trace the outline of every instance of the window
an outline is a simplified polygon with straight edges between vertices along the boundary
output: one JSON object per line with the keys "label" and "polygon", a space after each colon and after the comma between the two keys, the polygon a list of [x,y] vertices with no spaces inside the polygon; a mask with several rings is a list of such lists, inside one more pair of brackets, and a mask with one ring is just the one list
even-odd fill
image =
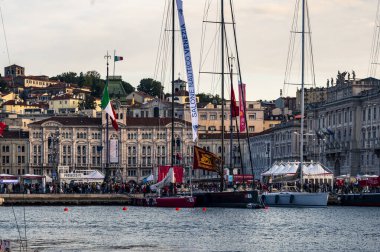
{"label": "window", "polygon": [[256,114],[250,114],[249,116],[249,120],[255,120],[256,118]]}
{"label": "window", "polygon": [[353,114],[351,110],[350,109],[349,115],[350,113],[350,122],[352,122],[352,114]]}
{"label": "window", "polygon": [[217,115],[215,114],[211,114],[210,116],[210,120],[217,120]]}
{"label": "window", "polygon": [[373,119],[376,120],[376,114],[377,110],[376,112],[376,107],[374,107],[373,114]]}
{"label": "window", "polygon": [[371,118],[371,108],[368,108],[368,119],[370,122]]}
{"label": "window", "polygon": [[130,170],[128,170],[128,176],[130,176],[135,177],[137,173],[138,172],[134,169]]}
{"label": "window", "polygon": [[344,113],[344,122],[347,123],[348,121],[348,114],[346,110]]}
{"label": "window", "polygon": [[254,132],[255,131],[255,127],[253,126],[249,126],[248,130],[250,131],[248,132]]}

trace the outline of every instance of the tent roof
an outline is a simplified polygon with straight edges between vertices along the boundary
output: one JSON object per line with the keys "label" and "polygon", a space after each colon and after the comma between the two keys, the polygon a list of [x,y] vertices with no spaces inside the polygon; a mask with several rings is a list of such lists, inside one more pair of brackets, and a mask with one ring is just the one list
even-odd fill
{"label": "tent roof", "polygon": [[[301,163],[297,161],[295,162],[288,162],[274,163],[273,166],[263,173],[262,172],[262,176],[277,176],[282,175],[295,174],[297,171],[300,164]],[[321,165],[322,164],[315,162],[316,163],[306,162],[303,165],[302,170],[303,174],[308,175],[325,175],[332,174],[332,172],[326,168]]]}

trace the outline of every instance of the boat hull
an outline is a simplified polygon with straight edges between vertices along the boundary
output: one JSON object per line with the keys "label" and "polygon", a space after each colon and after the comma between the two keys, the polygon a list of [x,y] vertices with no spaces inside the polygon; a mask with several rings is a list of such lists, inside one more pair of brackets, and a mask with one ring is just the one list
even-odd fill
{"label": "boat hull", "polygon": [[155,206],[158,207],[166,207],[185,208],[191,208],[195,207],[196,197],[192,197],[190,196],[188,197],[160,197],[155,199]]}
{"label": "boat hull", "polygon": [[212,207],[235,208],[260,208],[264,206],[260,203],[258,191],[238,191],[234,192],[205,192],[193,194],[197,197],[196,207]]}
{"label": "boat hull", "polygon": [[269,193],[261,195],[263,203],[268,206],[279,207],[327,207],[328,197],[328,193],[318,193],[296,192],[280,192],[276,193]]}
{"label": "boat hull", "polygon": [[350,206],[367,206],[380,207],[380,193],[365,193],[361,194],[343,194],[338,196],[341,205]]}

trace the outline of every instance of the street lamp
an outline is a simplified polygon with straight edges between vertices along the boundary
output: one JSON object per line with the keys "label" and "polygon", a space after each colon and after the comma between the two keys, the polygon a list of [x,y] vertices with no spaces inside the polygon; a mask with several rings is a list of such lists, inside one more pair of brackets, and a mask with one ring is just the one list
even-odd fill
{"label": "street lamp", "polygon": [[57,180],[57,167],[59,163],[59,138],[60,134],[58,128],[53,134],[52,132],[48,138],[48,147],[50,151],[50,158],[49,162],[51,162],[52,168],[52,172],[51,174],[54,180]]}

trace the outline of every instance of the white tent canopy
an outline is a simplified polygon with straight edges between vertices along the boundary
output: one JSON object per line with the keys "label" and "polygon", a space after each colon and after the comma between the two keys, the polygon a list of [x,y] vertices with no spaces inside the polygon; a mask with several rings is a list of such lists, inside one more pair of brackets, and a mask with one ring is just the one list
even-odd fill
{"label": "white tent canopy", "polygon": [[97,170],[76,170],[70,173],[59,173],[59,177],[61,182],[72,182],[70,181],[79,182],[86,182],[97,183],[101,183],[104,181],[105,175],[101,172]]}
{"label": "white tent canopy", "polygon": [[[297,162],[276,162],[272,165],[273,166],[263,173],[262,174],[263,177],[269,177],[292,175],[296,174],[297,171],[300,165],[300,162],[296,161]],[[332,176],[332,172],[318,162],[304,162],[303,164],[302,171],[304,176]]]}

